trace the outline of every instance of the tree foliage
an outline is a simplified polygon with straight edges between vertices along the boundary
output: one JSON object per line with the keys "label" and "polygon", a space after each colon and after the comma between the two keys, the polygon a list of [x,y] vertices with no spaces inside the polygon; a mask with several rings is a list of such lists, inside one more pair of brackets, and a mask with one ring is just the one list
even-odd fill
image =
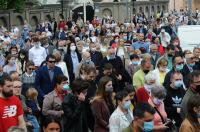
{"label": "tree foliage", "polygon": [[26,0],[0,0],[0,9],[3,10],[14,9],[18,12],[22,12],[24,10],[25,6],[25,4]]}

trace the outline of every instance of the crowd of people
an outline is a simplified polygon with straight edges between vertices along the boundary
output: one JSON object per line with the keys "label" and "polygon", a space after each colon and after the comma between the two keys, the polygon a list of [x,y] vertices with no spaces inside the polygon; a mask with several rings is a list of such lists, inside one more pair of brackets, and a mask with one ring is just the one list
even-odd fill
{"label": "crowd of people", "polygon": [[183,51],[177,33],[178,26],[185,25],[198,24],[199,16],[197,12],[192,15],[181,9],[179,12],[159,13],[146,19],[145,13],[134,15],[130,22],[119,22],[114,20],[112,16],[105,15],[102,19],[95,16],[93,20],[85,23],[79,17],[76,22],[68,18],[66,21],[62,18],[58,23],[55,18],[51,22],[47,20],[37,24],[35,29],[29,25],[25,20],[22,31],[16,25],[9,30],[1,26],[0,31],[0,132],[15,132],[22,131],[38,132],[42,131],[47,132],[110,132],[149,132],[153,131],[157,132],[200,132],[200,126],[200,47],[194,47],[193,51],[187,50]]}

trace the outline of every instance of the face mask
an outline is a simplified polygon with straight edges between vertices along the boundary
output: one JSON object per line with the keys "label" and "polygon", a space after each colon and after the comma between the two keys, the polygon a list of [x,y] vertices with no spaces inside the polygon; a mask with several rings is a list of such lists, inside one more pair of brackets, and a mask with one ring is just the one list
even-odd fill
{"label": "face mask", "polygon": [[105,92],[110,93],[114,92],[113,91],[113,87],[111,86],[112,87],[107,87],[105,88]]}
{"label": "face mask", "polygon": [[11,60],[10,62],[13,66],[15,64],[15,60]]}
{"label": "face mask", "polygon": [[115,42],[118,43],[119,41],[119,39],[115,39]]}
{"label": "face mask", "polygon": [[135,65],[139,65],[139,61],[132,61],[132,64]]}
{"label": "face mask", "polygon": [[152,87],[154,87],[154,85],[152,85],[144,84],[144,88],[149,92],[151,92]]}
{"label": "face mask", "polygon": [[122,38],[126,41],[127,40],[127,36],[125,36]]}
{"label": "face mask", "polygon": [[39,48],[39,44],[35,44],[35,47],[38,48]]}
{"label": "face mask", "polygon": [[158,106],[162,103],[162,100],[155,98],[154,97],[153,102],[154,104]]}
{"label": "face mask", "polygon": [[109,58],[109,60],[113,60],[115,57],[115,55],[110,55]]}
{"label": "face mask", "polygon": [[143,71],[146,75],[150,70],[143,70]]}
{"label": "face mask", "polygon": [[149,132],[147,131],[152,131],[154,127],[153,121],[149,122],[144,122],[144,131],[147,132],[145,131]]}
{"label": "face mask", "polygon": [[47,45],[44,45],[44,48],[48,48],[49,44],[45,44]]}
{"label": "face mask", "polygon": [[77,50],[76,49],[76,46],[70,46],[70,50],[73,51]]}
{"label": "face mask", "polygon": [[20,58],[23,59],[26,57],[24,55],[20,55]]}
{"label": "face mask", "polygon": [[192,63],[187,65],[192,68],[193,67],[195,66],[195,63]]}
{"label": "face mask", "polygon": [[63,87],[64,92],[65,91],[70,90],[70,88],[68,84],[65,84]]}
{"label": "face mask", "polygon": [[124,109],[127,110],[130,108],[131,103],[130,99],[129,101],[126,101],[123,106]]}
{"label": "face mask", "polygon": [[176,69],[177,71],[181,71],[183,68],[183,64],[179,64],[181,65],[176,65]]}
{"label": "face mask", "polygon": [[200,85],[196,85],[196,87],[195,91],[200,94]]}
{"label": "face mask", "polygon": [[166,68],[161,67],[159,68],[161,72],[166,72]]}
{"label": "face mask", "polygon": [[96,48],[91,48],[90,50],[93,52],[97,51],[96,50]]}
{"label": "face mask", "polygon": [[87,59],[86,61],[85,59],[85,63],[89,64],[91,61],[91,59]]}
{"label": "face mask", "polygon": [[0,78],[3,74],[3,72],[0,72]]}
{"label": "face mask", "polygon": [[173,55],[172,54],[168,54],[168,57],[173,57]]}
{"label": "face mask", "polygon": [[177,80],[179,81],[175,81],[174,84],[175,88],[179,88],[183,85],[183,81],[181,80]]}

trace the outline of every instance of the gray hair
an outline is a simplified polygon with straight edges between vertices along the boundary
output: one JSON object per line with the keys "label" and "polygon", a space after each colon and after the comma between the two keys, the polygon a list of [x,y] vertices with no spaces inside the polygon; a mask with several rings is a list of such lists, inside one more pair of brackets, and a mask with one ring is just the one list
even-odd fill
{"label": "gray hair", "polygon": [[154,80],[156,81],[156,79],[155,75],[151,72],[150,72],[144,77],[144,81],[148,83],[149,81]]}
{"label": "gray hair", "polygon": [[16,127],[18,126],[12,126],[14,127],[10,127],[8,130],[8,132],[24,132],[26,131],[22,128]]}
{"label": "gray hair", "polygon": [[151,96],[161,99],[164,99],[166,96],[166,91],[164,87],[160,85],[161,86],[156,86],[152,87],[151,92]]}

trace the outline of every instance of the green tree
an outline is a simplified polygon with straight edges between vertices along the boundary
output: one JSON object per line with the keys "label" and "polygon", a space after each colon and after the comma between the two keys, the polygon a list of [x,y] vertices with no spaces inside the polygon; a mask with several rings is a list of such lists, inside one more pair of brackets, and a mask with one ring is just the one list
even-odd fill
{"label": "green tree", "polygon": [[6,10],[10,9],[14,9],[18,12],[22,12],[24,10],[25,6],[25,1],[27,0],[0,0],[0,9]]}

